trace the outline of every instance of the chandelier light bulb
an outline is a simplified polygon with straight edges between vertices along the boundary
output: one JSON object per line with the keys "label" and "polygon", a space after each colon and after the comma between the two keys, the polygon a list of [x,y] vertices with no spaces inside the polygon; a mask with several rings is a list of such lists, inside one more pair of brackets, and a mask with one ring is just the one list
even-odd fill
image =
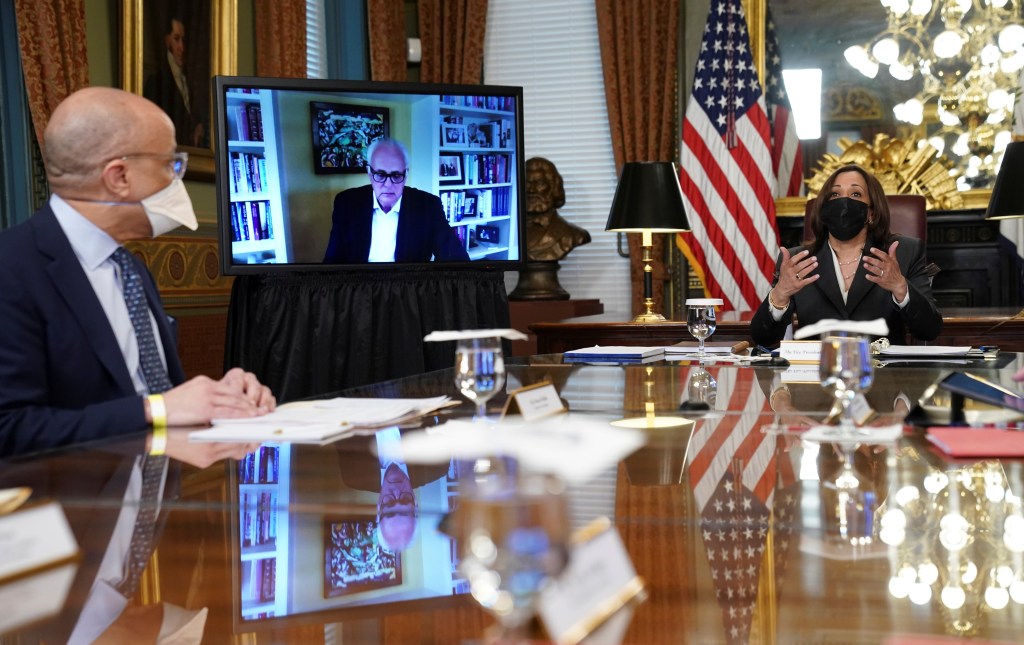
{"label": "chandelier light bulb", "polygon": [[938,579],[938,568],[933,562],[925,562],[918,567],[918,577],[924,584],[931,585]]}
{"label": "chandelier light bulb", "polygon": [[1004,490],[1002,486],[997,484],[990,484],[985,487],[986,498],[991,502],[997,502],[1002,500],[1004,494]]}
{"label": "chandelier light bulb", "polygon": [[1010,596],[1015,603],[1020,604],[1024,604],[1024,581],[1017,579],[1010,585],[1009,592]]}
{"label": "chandelier light bulb", "polygon": [[913,76],[913,68],[898,62],[895,62],[889,66],[890,75],[894,78],[901,81],[909,81]]}
{"label": "chandelier light bulb", "polygon": [[[944,110],[939,110],[938,113],[939,119],[942,124],[948,126],[955,126],[960,123],[959,118],[951,112]],[[966,146],[966,137],[964,137],[963,145]],[[957,152],[958,156],[962,156],[962,154]]]}
{"label": "chandelier light bulb", "polygon": [[897,62],[899,58],[899,45],[896,40],[890,37],[879,39],[873,46],[871,52],[875,59],[880,63],[886,65],[891,65]]}
{"label": "chandelier light bulb", "polygon": [[[894,509],[890,509],[883,513],[880,519],[880,526],[888,528],[895,528],[902,529],[906,527],[907,522],[905,513],[900,509],[896,508]],[[1023,520],[1020,516],[1012,516]],[[1009,523],[1009,517],[1006,522]]]}
{"label": "chandelier light bulb", "polygon": [[1007,606],[1009,598],[1009,594],[1006,589],[999,587],[987,587],[984,596],[986,604],[993,609],[1000,610]]}
{"label": "chandelier light bulb", "polygon": [[1004,58],[1000,62],[1000,68],[1004,73],[1012,74],[1024,68],[1024,48],[1012,55]]}
{"label": "chandelier light bulb", "polygon": [[894,598],[901,599],[908,597],[910,587],[910,583],[899,576],[894,576],[890,578],[888,587],[890,593]]}
{"label": "chandelier light bulb", "polygon": [[[1012,98],[1008,91],[1002,88],[998,88],[989,92],[987,103],[989,108],[993,111],[1011,107],[1012,105]],[[1001,485],[999,490],[1003,490]]]}
{"label": "chandelier light bulb", "polygon": [[945,148],[945,141],[942,137],[934,136],[928,139],[928,143],[937,150],[938,154],[941,155]]}
{"label": "chandelier light bulb", "polygon": [[961,579],[962,583],[966,585],[973,584],[977,578],[978,573],[978,569],[973,561],[968,561]]}
{"label": "chandelier light bulb", "polygon": [[930,0],[911,0],[910,9],[911,14],[919,17],[926,16],[930,11],[932,7],[932,4]]}
{"label": "chandelier light bulb", "polygon": [[980,55],[982,63],[989,66],[998,64],[1002,57],[1002,54],[999,49],[995,44],[991,43],[982,48]]}
{"label": "chandelier light bulb", "polygon": [[963,157],[969,154],[968,141],[968,137],[967,133],[962,133],[957,139],[951,149],[953,153],[960,157]]}
{"label": "chandelier light bulb", "polygon": [[[925,478],[923,483],[925,490],[933,495],[937,494],[945,488],[948,484],[948,476],[943,472],[932,472]],[[916,99],[911,99],[911,101],[916,101],[919,105],[921,102]]]}
{"label": "chandelier light bulb", "polygon": [[916,569],[908,564],[905,564],[899,569],[898,574],[899,577],[908,583],[913,583],[917,578],[917,573]]}
{"label": "chandelier light bulb", "polygon": [[906,532],[904,528],[900,527],[882,527],[879,531],[879,539],[884,543],[891,546],[898,546],[904,543],[906,538]]}
{"label": "chandelier light bulb", "polygon": [[958,586],[947,586],[942,589],[940,596],[942,604],[949,609],[954,610],[961,608],[965,601],[966,595],[963,589]]}
{"label": "chandelier light bulb", "polygon": [[994,578],[999,587],[1008,588],[1012,583],[1014,579],[1014,573],[1011,567],[1005,565],[1001,565],[995,569]]}
{"label": "chandelier light bulb", "polygon": [[1003,52],[1008,53],[1019,52],[1024,45],[1024,26],[1017,24],[1010,24],[1003,28],[999,33],[997,40],[999,48]]}
{"label": "chandelier light bulb", "polygon": [[[1010,131],[1006,130],[1002,130],[996,134],[994,142],[994,153],[1001,155],[1004,151],[1006,147],[1012,140],[1012,135]],[[1008,496],[1012,494],[1007,491]]]}
{"label": "chandelier light bulb", "polygon": [[988,0],[988,4],[993,7],[999,9],[1003,8],[1006,4],[1008,0]]}
{"label": "chandelier light bulb", "polygon": [[932,594],[931,587],[923,582],[911,584],[908,596],[911,602],[919,606],[927,604],[931,600]]}
{"label": "chandelier light bulb", "polygon": [[909,0],[891,0],[889,7],[889,10],[898,17],[903,16],[909,9]]}
{"label": "chandelier light bulb", "polygon": [[903,487],[897,491],[895,498],[896,502],[902,506],[906,506],[920,498],[920,492],[916,487],[908,485]]}
{"label": "chandelier light bulb", "polygon": [[952,58],[960,54],[964,44],[964,40],[959,32],[947,30],[938,35],[933,42],[932,48],[935,55],[941,58]]}
{"label": "chandelier light bulb", "polygon": [[863,63],[869,60],[867,50],[861,45],[853,45],[844,50],[844,56],[848,63],[855,68],[859,69]]}

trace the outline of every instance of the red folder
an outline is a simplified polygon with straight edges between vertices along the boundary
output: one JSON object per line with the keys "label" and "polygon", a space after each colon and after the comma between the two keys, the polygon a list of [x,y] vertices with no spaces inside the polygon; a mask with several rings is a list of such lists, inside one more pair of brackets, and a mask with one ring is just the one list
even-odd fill
{"label": "red folder", "polygon": [[991,428],[962,428],[930,427],[927,431],[927,438],[945,453],[954,457],[1024,457],[1024,432],[1017,430],[1010,430]]}

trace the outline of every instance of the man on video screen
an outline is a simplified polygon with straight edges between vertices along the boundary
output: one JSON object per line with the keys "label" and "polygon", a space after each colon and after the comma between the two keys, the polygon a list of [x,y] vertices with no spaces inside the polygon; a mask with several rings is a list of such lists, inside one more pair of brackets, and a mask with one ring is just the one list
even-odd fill
{"label": "man on video screen", "polygon": [[376,140],[367,148],[366,155],[370,185],[340,191],[334,202],[331,233],[323,263],[350,264],[373,262],[393,262],[406,263],[434,261],[469,261],[466,250],[446,220],[440,199],[434,195],[405,185],[409,167],[409,154],[405,146],[396,140],[384,138]]}

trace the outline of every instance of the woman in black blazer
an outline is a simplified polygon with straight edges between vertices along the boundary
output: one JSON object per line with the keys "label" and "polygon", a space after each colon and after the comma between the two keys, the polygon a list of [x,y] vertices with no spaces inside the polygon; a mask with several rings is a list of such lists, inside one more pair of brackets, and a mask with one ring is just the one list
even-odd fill
{"label": "woman in black blazer", "polygon": [[884,317],[888,325],[890,341],[897,344],[904,344],[907,331],[919,340],[933,340],[941,332],[942,323],[925,270],[925,245],[923,241],[891,233],[889,210],[883,187],[875,177],[857,165],[845,165],[829,177],[816,197],[809,216],[814,239],[802,246],[782,250],[776,266],[772,287],[751,321],[751,335],[759,345],[775,345],[782,339],[795,314],[804,326],[823,319],[871,320]]}

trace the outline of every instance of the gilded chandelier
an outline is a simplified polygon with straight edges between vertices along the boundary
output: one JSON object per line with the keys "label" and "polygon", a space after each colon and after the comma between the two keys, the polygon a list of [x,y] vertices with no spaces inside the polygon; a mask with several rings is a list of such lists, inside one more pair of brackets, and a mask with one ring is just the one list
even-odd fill
{"label": "gilded chandelier", "polygon": [[1024,26],[1021,14],[1021,0],[880,0],[887,14],[887,27],[867,43],[848,48],[845,52],[846,60],[868,78],[875,78],[883,65],[894,79],[910,83],[915,96],[893,107],[894,117],[906,123],[920,125],[926,116],[936,116],[942,127],[928,134],[929,141],[942,153],[948,142],[953,153],[968,160],[963,169],[963,188],[982,186],[994,171],[993,153],[999,153],[1009,141],[1015,92],[1020,95],[1022,69],[1024,65]]}

